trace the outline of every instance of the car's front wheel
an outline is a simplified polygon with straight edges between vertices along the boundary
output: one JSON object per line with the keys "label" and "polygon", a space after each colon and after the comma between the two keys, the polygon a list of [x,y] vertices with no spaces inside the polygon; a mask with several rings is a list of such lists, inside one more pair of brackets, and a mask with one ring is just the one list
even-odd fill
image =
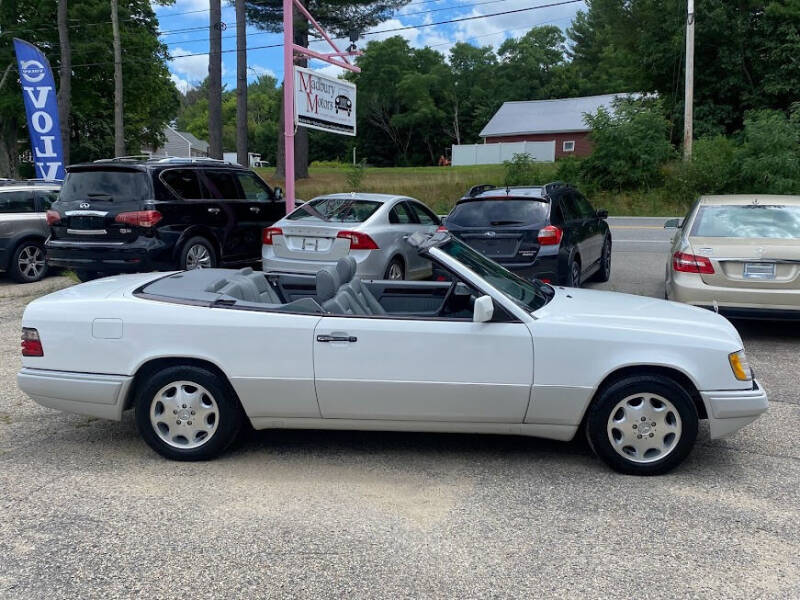
{"label": "car's front wheel", "polygon": [[689,393],[672,379],[659,375],[640,375],[620,380],[601,391],[589,409],[586,422],[586,436],[595,453],[613,469],[623,473],[635,475],[656,475],[666,473],[682,462],[690,452],[697,435],[699,419],[695,405]]}
{"label": "car's front wheel", "polygon": [[164,457],[175,460],[190,461],[211,459],[223,452],[235,439],[243,423],[243,414],[235,394],[228,383],[209,370],[193,366],[165,368],[149,378],[138,387],[134,403],[137,429],[147,444]]}

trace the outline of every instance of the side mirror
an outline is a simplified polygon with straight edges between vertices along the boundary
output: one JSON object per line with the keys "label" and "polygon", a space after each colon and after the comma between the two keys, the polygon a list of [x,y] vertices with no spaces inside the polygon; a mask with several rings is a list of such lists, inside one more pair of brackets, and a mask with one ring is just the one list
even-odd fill
{"label": "side mirror", "polygon": [[678,229],[682,227],[681,219],[674,218],[672,219],[668,219],[664,224],[664,229]]}
{"label": "side mirror", "polygon": [[597,218],[604,219],[608,218],[608,210],[606,209],[597,209],[596,214]]}
{"label": "side mirror", "polygon": [[276,201],[283,199],[283,192],[282,188],[278,187],[275,187],[273,191],[274,191],[274,196]]}
{"label": "side mirror", "polygon": [[473,322],[482,323],[490,321],[493,315],[493,301],[491,297],[487,295],[485,295],[476,299],[474,303]]}

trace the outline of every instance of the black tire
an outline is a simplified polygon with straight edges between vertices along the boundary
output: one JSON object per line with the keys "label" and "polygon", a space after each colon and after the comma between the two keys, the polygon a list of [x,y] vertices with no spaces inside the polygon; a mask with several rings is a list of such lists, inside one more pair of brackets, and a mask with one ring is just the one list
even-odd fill
{"label": "black tire", "polygon": [[181,250],[178,267],[182,270],[190,270],[196,268],[213,268],[217,266],[217,256],[213,246],[209,240],[200,236],[196,236],[186,241]]}
{"label": "black tire", "polygon": [[[136,428],[144,440],[153,450],[168,459],[183,461],[211,460],[226,450],[236,438],[244,422],[244,415],[237,398],[229,383],[207,369],[194,366],[174,366],[161,370],[138,386],[134,400]],[[167,405],[168,400],[164,400],[159,411],[168,429],[160,434],[151,419],[151,408],[160,401],[162,389],[169,391],[170,384],[175,384],[176,392],[178,387],[191,391],[192,386],[197,392],[202,386],[208,394],[200,393],[194,400],[188,400],[186,404],[176,403],[173,408]],[[199,427],[190,420],[198,417],[193,410],[201,411],[201,404],[208,401],[209,394],[216,409],[212,424],[216,428],[205,438],[199,438],[200,445],[193,447],[182,447],[176,440],[183,438],[188,446],[191,442],[187,436]],[[171,438],[176,445],[171,445],[161,435]]]}
{"label": "black tire", "polygon": [[80,282],[86,282],[94,280],[100,277],[102,275],[96,271],[78,270],[73,271]]}
{"label": "black tire", "polygon": [[47,274],[48,270],[43,244],[39,241],[33,240],[23,240],[14,251],[9,264],[9,275],[15,281],[21,283],[32,283],[41,280]]}
{"label": "black tire", "polygon": [[610,237],[606,237],[601,254],[600,262],[598,270],[592,277],[592,281],[599,282],[606,282],[610,279],[611,271],[611,263],[612,249]]}
{"label": "black tire", "polygon": [[[642,375],[623,379],[602,390],[590,406],[586,421],[586,434],[588,442],[596,454],[613,469],[624,474],[637,475],[659,475],[667,472],[679,465],[691,451],[697,436],[699,419],[696,407],[689,393],[680,385],[670,378],[659,375]],[[650,401],[661,404],[664,414],[653,418],[664,422],[651,426],[650,417],[639,417],[653,407],[644,403]],[[656,399],[648,400],[642,399],[642,410],[635,407],[637,396],[647,394],[657,396],[671,403],[671,407]],[[624,444],[629,437],[631,444],[648,445],[647,440],[653,438],[649,448],[640,454],[634,447]],[[642,441],[633,438],[633,431],[642,432],[636,434]],[[628,403],[634,407],[627,411]]]}
{"label": "black tire", "polygon": [[580,287],[581,283],[581,264],[579,258],[573,254],[570,258],[567,264],[567,271],[565,277],[565,287]]}
{"label": "black tire", "polygon": [[386,269],[384,276],[384,280],[404,280],[406,276],[404,261],[399,257],[394,257],[390,262]]}

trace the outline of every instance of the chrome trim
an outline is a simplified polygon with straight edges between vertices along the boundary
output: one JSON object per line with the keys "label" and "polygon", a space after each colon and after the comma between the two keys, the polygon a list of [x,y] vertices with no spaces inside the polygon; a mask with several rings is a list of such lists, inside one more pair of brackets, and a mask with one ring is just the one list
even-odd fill
{"label": "chrome trim", "polygon": [[108,215],[108,211],[86,210],[74,210],[70,211],[65,211],[64,215],[69,217],[74,216],[89,216],[104,217]]}
{"label": "chrome trim", "polygon": [[68,227],[67,232],[68,234],[77,235],[95,235],[93,236],[102,235],[107,235],[107,230],[103,229],[92,230],[86,229],[88,230],[83,230],[69,229]]}
{"label": "chrome trim", "polygon": [[[74,247],[75,241],[63,241],[51,239],[47,241],[47,247]],[[125,244],[125,242],[110,242],[112,241],[105,242],[87,241],[81,240],[80,244],[84,245],[107,246],[121,246]]]}
{"label": "chrome trim", "polygon": [[800,264],[800,260],[796,259],[784,259],[762,258],[744,258],[722,257],[718,258],[713,256],[705,256],[708,258],[720,262],[731,262],[754,263],[765,263],[769,264],[773,263],[784,264]]}

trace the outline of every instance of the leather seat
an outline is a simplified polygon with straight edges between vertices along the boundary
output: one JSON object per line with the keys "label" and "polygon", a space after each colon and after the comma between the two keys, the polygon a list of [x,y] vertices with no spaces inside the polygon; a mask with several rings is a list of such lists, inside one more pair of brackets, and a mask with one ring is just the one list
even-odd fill
{"label": "leather seat", "polygon": [[270,304],[283,304],[277,293],[268,282],[262,273],[254,272],[252,268],[247,267],[231,275],[229,279],[222,279],[213,283],[207,290],[230,296],[242,301]]}
{"label": "leather seat", "polygon": [[386,315],[386,311],[367,287],[356,274],[357,268],[357,261],[351,256],[340,258],[337,264],[337,271],[347,273],[349,276],[347,282],[348,289],[353,293],[357,302],[364,307],[368,314],[375,315]]}
{"label": "leather seat", "polygon": [[366,315],[367,313],[356,301],[349,291],[342,286],[340,276],[335,268],[326,268],[317,272],[316,277],[316,291],[317,299],[323,309],[332,314],[341,314]]}

